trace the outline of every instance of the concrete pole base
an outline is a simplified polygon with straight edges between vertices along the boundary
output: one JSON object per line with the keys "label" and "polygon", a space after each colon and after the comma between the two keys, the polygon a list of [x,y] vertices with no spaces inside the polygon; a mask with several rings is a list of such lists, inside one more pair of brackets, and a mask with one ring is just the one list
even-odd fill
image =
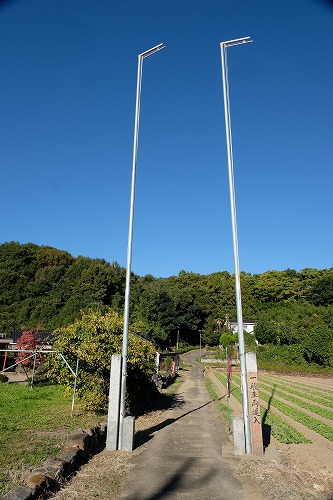
{"label": "concrete pole base", "polygon": [[121,450],[122,451],[133,451],[134,446],[135,418],[132,416],[128,416],[123,419],[122,439],[121,448],[118,441],[120,422],[120,388],[122,364],[122,356],[119,354],[113,354],[111,362],[110,383],[108,416],[106,446],[106,450],[111,451]]}
{"label": "concrete pole base", "polygon": [[237,455],[245,455],[245,437],[244,422],[243,418],[239,417],[234,417],[233,420],[233,432],[234,450],[234,454]]}
{"label": "concrete pole base", "polygon": [[134,445],[135,423],[135,417],[133,416],[128,416],[124,418],[123,423],[122,445],[122,451],[133,451]]}
{"label": "concrete pole base", "polygon": [[121,376],[122,358],[120,354],[113,354],[111,362],[110,383],[108,417],[107,427],[106,450],[110,451],[114,451],[118,449],[118,439],[119,419],[120,397],[120,384]]}

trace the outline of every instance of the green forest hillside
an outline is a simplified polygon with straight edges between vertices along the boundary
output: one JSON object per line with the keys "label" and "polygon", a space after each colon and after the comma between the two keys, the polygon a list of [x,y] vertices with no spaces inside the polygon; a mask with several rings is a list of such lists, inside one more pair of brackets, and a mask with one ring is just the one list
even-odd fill
{"label": "green forest hillside", "polygon": [[34,328],[38,325],[45,329],[52,329],[59,326],[65,326],[78,317],[80,310],[99,305],[106,305],[121,307],[125,278],[125,271],[116,263],[110,264],[101,259],[93,259],[82,257],[73,258],[68,252],[45,246],[39,246],[31,243],[25,244],[11,242],[0,245],[0,331],[6,332],[23,327]]}
{"label": "green forest hillside", "polygon": [[[68,325],[80,316],[80,311],[112,309],[122,314],[125,286],[125,269],[115,262],[109,263],[102,259],[92,259],[80,256],[74,259],[68,252],[45,246],[11,242],[0,245],[0,332],[8,333],[21,327],[51,329]],[[156,278],[150,275],[142,277],[133,274],[131,285],[131,324],[152,336],[163,347],[175,345],[177,340],[184,344],[198,345],[200,332],[204,342],[213,345],[218,343],[226,315],[230,318],[236,318],[234,276],[226,271],[205,275],[182,271],[178,275],[167,278]],[[243,317],[257,321],[255,336],[261,344],[286,345],[297,345],[307,339],[311,331],[333,331],[333,269],[319,270],[309,268],[301,270],[270,271],[255,275],[241,273]]]}

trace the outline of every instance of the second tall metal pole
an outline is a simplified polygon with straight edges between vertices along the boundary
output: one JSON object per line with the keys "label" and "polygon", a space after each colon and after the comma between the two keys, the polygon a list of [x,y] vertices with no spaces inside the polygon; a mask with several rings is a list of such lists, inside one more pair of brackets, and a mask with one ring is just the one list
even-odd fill
{"label": "second tall metal pole", "polygon": [[138,55],[137,83],[136,94],[135,118],[132,169],[131,193],[130,204],[130,210],[127,255],[126,277],[124,315],[123,341],[122,346],[122,367],[120,387],[120,408],[118,434],[118,449],[122,451],[123,437],[123,424],[125,416],[126,383],[127,371],[128,336],[129,328],[130,285],[132,253],[133,228],[134,214],[135,184],[138,144],[139,125],[140,115],[140,102],[143,59],[164,48],[164,44],[160,44]]}
{"label": "second tall metal pole", "polygon": [[127,362],[128,340],[129,314],[130,290],[130,278],[131,272],[132,250],[133,229],[134,211],[135,185],[138,141],[140,110],[140,98],[141,92],[142,70],[143,59],[142,54],[139,54],[138,59],[137,81],[134,134],[133,154],[132,165],[132,175],[131,188],[130,209],[129,226],[127,255],[126,278],[125,294],[124,315],[123,341],[122,346],[122,362],[121,385],[120,408],[118,442],[118,449],[122,450],[123,432],[123,421],[125,417],[126,378],[127,374]]}
{"label": "second tall metal pole", "polygon": [[247,380],[245,352],[241,295],[240,278],[237,231],[236,211],[234,181],[233,162],[232,141],[230,111],[227,60],[227,46],[222,42],[221,47],[222,76],[223,82],[224,107],[225,115],[226,137],[228,165],[230,200],[232,225],[232,230],[234,254],[235,278],[237,316],[240,364],[243,413],[245,436],[245,445],[246,453],[251,453],[252,449],[251,440],[251,428],[249,416],[249,409],[247,385]]}

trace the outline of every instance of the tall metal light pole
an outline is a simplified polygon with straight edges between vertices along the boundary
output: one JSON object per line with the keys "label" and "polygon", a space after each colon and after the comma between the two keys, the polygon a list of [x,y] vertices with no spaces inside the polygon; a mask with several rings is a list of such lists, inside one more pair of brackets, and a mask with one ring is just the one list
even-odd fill
{"label": "tall metal light pole", "polygon": [[127,366],[128,339],[129,321],[130,284],[132,252],[133,222],[134,218],[135,183],[138,145],[139,122],[140,116],[140,103],[143,60],[158,51],[164,48],[164,44],[162,43],[138,55],[137,85],[136,92],[136,100],[135,117],[133,150],[131,192],[128,240],[127,256],[126,279],[125,295],[124,316],[123,338],[122,349],[122,372],[121,377],[120,400],[119,431],[118,437],[119,449],[122,449],[123,423],[125,415],[125,404],[126,388]]}
{"label": "tall metal light pole", "polygon": [[253,41],[248,37],[222,42],[220,43],[221,51],[222,73],[225,117],[228,164],[230,199],[231,210],[232,228],[234,255],[235,277],[236,299],[238,330],[239,349],[241,378],[242,399],[243,409],[243,414],[245,433],[245,445],[246,453],[251,453],[252,449],[251,440],[251,429],[249,413],[249,403],[247,387],[247,380],[243,324],[240,279],[237,230],[234,180],[232,142],[230,109],[227,58],[227,48],[235,45],[244,44]]}

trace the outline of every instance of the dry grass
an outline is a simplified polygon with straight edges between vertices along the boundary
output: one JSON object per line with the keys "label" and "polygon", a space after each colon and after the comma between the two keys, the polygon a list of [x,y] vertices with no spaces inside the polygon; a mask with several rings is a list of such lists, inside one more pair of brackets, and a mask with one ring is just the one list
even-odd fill
{"label": "dry grass", "polygon": [[131,457],[131,453],[127,452],[108,452],[104,451],[94,457],[85,465],[81,469],[76,476],[67,483],[64,488],[52,496],[51,498],[55,500],[73,500],[78,499],[83,500],[97,498],[100,500],[109,500],[117,494],[120,488],[121,481],[126,472],[131,466],[130,461]]}
{"label": "dry grass", "polygon": [[279,500],[282,498],[288,498],[288,500],[313,500],[317,499],[324,500],[328,500],[332,498],[332,489],[333,485],[330,477],[326,473],[319,474],[313,470],[305,469],[301,470],[288,462],[284,463],[274,460],[255,460],[250,458],[241,460],[237,469],[238,476],[245,482],[255,487],[263,494],[264,498],[268,498],[271,500]]}
{"label": "dry grass", "polygon": [[[120,491],[121,483],[127,472],[131,467],[131,458],[134,453],[114,451],[113,452],[103,451],[95,456],[77,472],[76,476],[65,483],[62,489],[51,497],[54,500],[86,500],[96,498],[100,500],[116,500]],[[151,432],[159,423],[164,410],[171,405],[176,404],[177,398],[172,395],[175,390],[171,385],[169,388],[163,391],[164,395],[170,394],[170,398],[163,398],[158,402],[162,409],[157,409],[137,418],[135,423],[136,433],[136,442],[137,448],[135,452],[140,452],[141,449],[149,439]],[[179,388],[180,379],[177,385]]]}
{"label": "dry grass", "polygon": [[[95,456],[78,471],[77,475],[67,482],[62,489],[51,497],[54,500],[86,500],[96,498],[100,500],[115,500],[120,490],[121,483],[124,476],[131,466],[132,452],[104,451]],[[141,433],[148,432],[152,428],[157,425],[163,412],[159,410],[150,412],[140,417],[136,421],[136,431]]]}

